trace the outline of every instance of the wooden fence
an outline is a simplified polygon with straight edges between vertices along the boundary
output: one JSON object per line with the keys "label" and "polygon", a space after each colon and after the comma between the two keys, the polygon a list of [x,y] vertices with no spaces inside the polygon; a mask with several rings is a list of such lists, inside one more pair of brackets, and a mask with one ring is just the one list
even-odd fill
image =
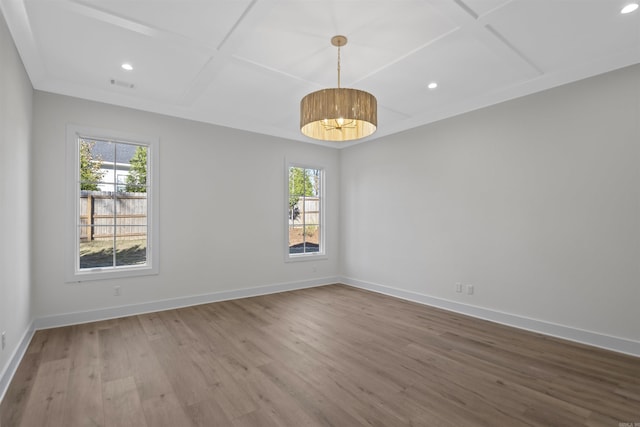
{"label": "wooden fence", "polygon": [[319,224],[320,208],[320,201],[318,197],[312,197],[308,196],[304,198],[300,196],[300,198],[289,215],[289,222],[290,226],[298,226],[303,224]]}
{"label": "wooden fence", "polygon": [[146,193],[139,193],[92,191],[81,191],[80,198],[80,241],[103,240],[109,240],[115,238],[121,240],[131,240],[144,238],[147,234],[147,198]]}

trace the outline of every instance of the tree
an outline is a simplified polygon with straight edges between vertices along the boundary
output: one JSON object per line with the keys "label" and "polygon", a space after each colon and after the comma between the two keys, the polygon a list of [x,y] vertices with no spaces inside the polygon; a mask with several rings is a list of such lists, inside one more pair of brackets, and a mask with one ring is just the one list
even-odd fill
{"label": "tree", "polygon": [[139,192],[146,193],[147,175],[147,147],[138,146],[134,154],[130,160],[130,170],[126,180],[126,192]]}
{"label": "tree", "polygon": [[296,167],[291,167],[289,170],[289,217],[293,220],[295,220],[299,214],[298,210],[296,208],[296,204],[298,203],[300,196],[312,196],[314,193],[314,187],[311,181],[311,176],[312,170]]}
{"label": "tree", "polygon": [[80,174],[81,190],[98,191],[99,189],[98,185],[105,173],[101,172],[102,160],[99,156],[94,157],[92,150],[95,145],[95,141],[80,140]]}

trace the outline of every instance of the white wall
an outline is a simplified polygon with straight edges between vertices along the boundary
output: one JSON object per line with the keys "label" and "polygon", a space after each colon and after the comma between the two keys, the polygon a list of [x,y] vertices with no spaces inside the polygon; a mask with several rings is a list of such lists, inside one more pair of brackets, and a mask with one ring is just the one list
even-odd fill
{"label": "white wall", "polygon": [[[37,319],[61,315],[198,295],[293,283],[321,283],[334,281],[338,273],[338,151],[330,148],[296,142],[104,104],[36,91],[34,96],[33,219],[34,311]],[[72,284],[64,282],[64,252],[65,196],[65,128],[68,123],[129,133],[156,136],[160,138],[160,275]],[[285,197],[285,157],[290,160],[325,166],[327,171],[328,222],[328,259],[314,262],[284,263],[286,210]],[[121,296],[114,296],[113,287],[121,286]],[[76,316],[67,320],[83,320]]]}
{"label": "white wall", "polygon": [[0,351],[0,399],[13,369],[19,358],[20,345],[30,328],[31,318],[30,300],[31,296],[30,252],[30,189],[31,171],[30,162],[31,148],[32,102],[33,89],[14,45],[3,16],[0,13],[0,332],[6,331],[6,348]]}
{"label": "white wall", "polygon": [[[640,258],[640,65],[620,70],[342,150],[341,163],[341,270],[347,281],[388,291],[457,302],[494,311],[634,341],[634,349],[640,349]],[[475,284],[474,296],[454,292],[454,282]]]}

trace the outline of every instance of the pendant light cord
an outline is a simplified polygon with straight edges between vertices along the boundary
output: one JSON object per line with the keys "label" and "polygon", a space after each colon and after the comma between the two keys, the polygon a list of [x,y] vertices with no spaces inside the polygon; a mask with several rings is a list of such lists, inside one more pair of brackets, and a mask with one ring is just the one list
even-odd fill
{"label": "pendant light cord", "polygon": [[337,67],[338,79],[338,83],[337,87],[340,88],[340,74],[341,70],[340,63],[340,46],[338,46],[338,56]]}

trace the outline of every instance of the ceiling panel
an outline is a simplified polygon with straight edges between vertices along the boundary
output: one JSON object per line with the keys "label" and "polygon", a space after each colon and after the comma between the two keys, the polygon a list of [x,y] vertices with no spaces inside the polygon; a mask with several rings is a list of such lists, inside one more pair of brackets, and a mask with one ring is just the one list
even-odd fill
{"label": "ceiling panel", "polygon": [[228,34],[250,4],[250,0],[218,0],[214,1],[192,0],[170,1],[143,1],[119,0],[76,2],[95,7],[121,17],[172,33],[178,34],[212,47],[217,48]]}
{"label": "ceiling panel", "polygon": [[560,1],[542,0],[542,7],[536,2],[528,0],[513,1],[491,15],[489,19],[491,25],[514,46],[544,71],[549,72],[578,64],[587,64],[591,61],[626,51],[640,52],[640,12],[633,15],[621,15],[618,10],[627,2],[594,0],[588,1]]}
{"label": "ceiling panel", "polygon": [[[135,86],[129,94],[164,101],[180,99],[190,83],[210,58],[206,53],[193,49],[186,49],[182,45],[161,40],[115,26],[108,23],[85,16],[80,16],[73,11],[59,6],[54,2],[30,2],[27,8],[47,71],[52,78],[77,84],[108,89],[111,85],[110,80],[115,79],[121,82],[131,83]],[[123,62],[130,62],[134,67],[133,71],[127,72],[120,67]],[[122,87],[112,88],[117,91],[122,91]]]}
{"label": "ceiling panel", "polygon": [[[446,37],[380,72],[371,78],[370,86],[377,88],[378,102],[410,116],[429,110],[437,111],[448,104],[481,94],[487,91],[515,84],[526,76],[518,73],[516,68],[510,66],[508,59],[494,54],[485,44],[459,33],[455,33]],[[430,82],[437,82],[438,88],[432,91],[427,87]],[[395,82],[392,84],[381,84],[384,82]]]}
{"label": "ceiling panel", "polygon": [[335,1],[318,1],[299,1],[277,2],[259,24],[246,36],[236,52],[236,56],[323,86],[336,84],[337,49],[331,45],[330,40],[333,35],[340,34],[348,36],[348,45],[342,48],[342,80],[347,86],[456,28],[455,23],[424,1],[399,1],[391,8],[389,2]]}
{"label": "ceiling panel", "polygon": [[[292,81],[286,76],[279,73],[266,73],[259,67],[239,61],[229,61],[220,69],[214,82],[210,84],[207,88],[191,107],[201,111],[206,111],[215,121],[234,120],[240,118],[257,124],[261,127],[270,127],[276,124],[284,127],[287,132],[292,132],[297,135],[298,127],[299,98],[304,97],[304,83]],[[234,82],[240,80],[244,83],[241,91],[230,82]],[[282,96],[297,92],[298,96]]]}

